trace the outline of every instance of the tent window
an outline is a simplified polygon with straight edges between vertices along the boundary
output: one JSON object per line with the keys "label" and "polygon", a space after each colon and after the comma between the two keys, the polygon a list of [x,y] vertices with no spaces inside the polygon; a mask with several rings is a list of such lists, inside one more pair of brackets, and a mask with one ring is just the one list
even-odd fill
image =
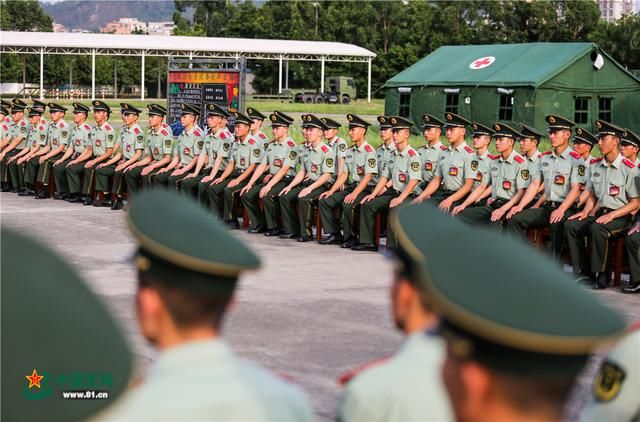
{"label": "tent window", "polygon": [[500,94],[499,116],[499,120],[513,120],[513,112],[514,96],[511,94],[502,93],[504,94]]}
{"label": "tent window", "polygon": [[401,92],[399,96],[399,113],[398,111],[399,116],[404,117],[409,117],[410,115],[411,96],[411,92]]}
{"label": "tent window", "polygon": [[458,114],[459,94],[460,93],[446,93],[446,97],[445,112],[449,112],[451,113]]}
{"label": "tent window", "polygon": [[599,118],[608,122],[612,122],[612,98],[599,98]]}
{"label": "tent window", "polygon": [[575,97],[574,118],[574,122],[578,124],[587,124],[589,119],[589,97]]}

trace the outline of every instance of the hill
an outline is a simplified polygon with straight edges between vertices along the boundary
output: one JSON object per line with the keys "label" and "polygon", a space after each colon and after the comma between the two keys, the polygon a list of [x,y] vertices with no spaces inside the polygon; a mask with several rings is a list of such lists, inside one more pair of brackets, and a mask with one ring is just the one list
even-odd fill
{"label": "hill", "polygon": [[113,1],[99,0],[95,1],[77,0],[66,0],[54,3],[41,3],[44,10],[58,23],[62,24],[69,30],[78,28],[97,32],[100,27],[111,21],[124,17],[137,18],[142,21],[171,21],[175,9],[173,1],[164,0],[144,1],[127,1],[117,0]]}

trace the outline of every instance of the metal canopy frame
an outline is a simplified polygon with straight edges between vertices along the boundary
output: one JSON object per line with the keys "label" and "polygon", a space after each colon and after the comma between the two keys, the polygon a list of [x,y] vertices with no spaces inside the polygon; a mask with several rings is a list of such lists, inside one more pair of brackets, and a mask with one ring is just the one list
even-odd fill
{"label": "metal canopy frame", "polygon": [[[371,102],[371,77],[372,63],[375,53],[350,45],[348,46],[365,51],[362,55],[357,55],[337,52],[329,54],[318,54],[303,52],[289,52],[249,51],[250,45],[246,51],[219,51],[176,48],[143,48],[129,47],[125,48],[111,47],[107,43],[100,47],[87,47],[78,42],[78,46],[25,45],[21,42],[17,42],[12,45],[11,41],[7,42],[7,35],[15,36],[20,33],[10,32],[0,32],[0,53],[29,54],[40,54],[40,98],[44,96],[43,86],[44,54],[79,55],[90,55],[92,59],[92,99],[95,99],[95,57],[99,55],[106,56],[139,56],[141,60],[141,100],[144,100],[144,85],[145,81],[144,68],[145,58],[150,57],[218,59],[229,59],[238,60],[242,58],[256,60],[277,60],[279,64],[279,93],[283,92],[283,63],[290,61],[317,61],[321,63],[320,91],[324,91],[325,62],[343,62],[366,63],[368,67],[367,80],[367,101]],[[314,41],[296,41],[308,48],[321,45],[326,48],[327,43]],[[203,37],[177,37],[182,41],[190,41],[194,46],[203,41]],[[120,41],[124,35],[102,36],[105,41],[118,37]],[[46,44],[47,36],[38,38],[34,43]],[[135,35],[137,41],[143,37],[152,37],[155,42],[159,37],[153,36]],[[271,42],[275,40],[248,40],[256,43],[263,42]],[[94,39],[97,34],[88,34]],[[167,37],[168,45],[172,37]],[[85,34],[72,34],[81,37]],[[41,34],[57,35],[53,33],[43,33]],[[33,33],[21,33],[27,35],[33,35]],[[336,43],[337,47],[345,45]]]}

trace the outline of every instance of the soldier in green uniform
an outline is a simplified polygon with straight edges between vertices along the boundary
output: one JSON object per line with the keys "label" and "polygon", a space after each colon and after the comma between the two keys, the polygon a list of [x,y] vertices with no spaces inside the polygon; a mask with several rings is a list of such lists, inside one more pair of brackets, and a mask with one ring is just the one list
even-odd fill
{"label": "soldier in green uniform", "polygon": [[[519,137],[520,154],[525,158],[529,177],[526,183],[527,188],[533,178],[537,173],[538,166],[537,162],[542,155],[538,149],[539,144],[543,134],[536,129],[523,123],[520,123],[520,139]],[[541,206],[544,201],[544,198],[542,194],[544,191],[544,183],[541,183],[535,199],[535,203],[529,203],[535,208]]]}
{"label": "soldier in green uniform", "polygon": [[[635,164],[621,155],[619,151],[619,145],[624,129],[602,120],[596,120],[598,131],[598,143],[602,156],[592,160],[590,178],[586,188],[590,193],[590,198],[583,209],[570,217],[564,226],[565,234],[575,275],[592,283],[595,289],[606,289],[610,278],[605,270],[610,237],[621,232],[627,228],[632,218],[632,213],[636,211],[640,205],[640,194],[636,181],[638,171]],[[591,259],[587,258],[585,238],[588,238],[591,248]],[[585,130],[587,136],[594,137]]]}
{"label": "soldier in green uniform", "polygon": [[[120,130],[120,135],[117,139],[111,158],[96,167],[96,190],[103,193],[104,199],[100,200],[94,201],[93,205],[99,207],[111,207],[112,210],[122,209],[123,205],[123,192],[127,189],[123,181],[124,177],[124,173],[128,168],[141,160],[144,149],[144,135],[142,130],[138,123],[139,117],[141,110],[127,103],[120,103],[123,123]],[[111,193],[115,198],[115,202],[112,202],[109,193],[109,177],[113,176],[113,180],[111,188]]]}
{"label": "soldier in green uniform", "polygon": [[[506,232],[524,237],[526,229],[549,227],[551,236],[550,252],[555,257],[559,259],[564,242],[563,226],[567,218],[575,212],[575,204],[586,181],[586,169],[581,166],[580,155],[568,147],[574,123],[563,117],[554,115],[549,115],[545,117],[548,124],[548,132],[553,151],[544,152],[538,162],[538,166],[530,184],[518,205],[512,207],[507,216]],[[525,209],[535,199],[541,183],[544,183],[546,200],[541,207]]]}
{"label": "soldier in green uniform", "polygon": [[129,198],[135,193],[139,191],[141,182],[147,187],[152,187],[152,178],[158,170],[167,166],[171,163],[173,148],[173,137],[170,126],[163,121],[168,111],[161,105],[154,103],[147,105],[149,119],[145,142],[146,148],[143,158],[127,167],[124,172],[124,177]]}
{"label": "soldier in green uniform", "polygon": [[251,135],[260,143],[262,143],[263,147],[266,151],[270,142],[269,138],[262,132],[262,129],[264,121],[267,117],[256,109],[252,107],[248,107],[246,110],[246,114],[252,121],[250,129]]}
{"label": "soldier in green uniform", "polygon": [[[64,119],[64,112],[67,110],[53,103],[47,104],[55,109],[49,109],[52,121],[50,123],[41,120],[40,125],[45,125],[47,129],[46,140],[46,144],[42,145],[40,142],[39,148],[36,152],[32,154],[32,158],[27,161],[25,171],[25,184],[33,187],[31,191],[35,191],[35,195],[36,199],[46,198],[49,192],[43,193],[41,188],[42,182],[38,176],[46,171],[42,164],[45,161],[41,158],[51,152],[53,147],[58,150],[57,154],[61,154],[64,147],[58,145],[61,129],[57,126],[62,125],[63,130],[66,126]],[[69,131],[67,127],[65,131],[68,138]],[[41,107],[44,110],[46,106]]]}
{"label": "soldier in green uniform", "polygon": [[442,144],[440,140],[444,123],[431,114],[424,114],[423,117],[424,124],[422,125],[423,135],[427,143],[418,149],[419,154],[423,165],[422,172],[422,177],[423,181],[420,188],[424,189],[436,174],[442,152],[447,150],[447,147]]}
{"label": "soldier in green uniform", "polygon": [[65,149],[69,142],[71,131],[70,125],[64,121],[66,108],[56,103],[49,103],[48,105],[51,117],[51,122],[49,126],[49,131],[47,136],[48,144],[41,152],[39,160],[39,169],[36,180],[36,185],[39,184],[43,187],[36,196],[37,199],[44,199],[49,197],[49,193],[48,188],[50,176],[52,173],[54,163],[63,157]]}
{"label": "soldier in green uniform", "polygon": [[[204,133],[197,125],[197,119],[201,112],[199,109],[192,105],[186,104],[181,104],[182,111],[181,122],[184,128],[178,139],[178,147],[179,161],[174,168],[167,180],[169,189],[181,190],[181,184],[183,179],[191,172],[196,174],[200,174],[206,160]],[[159,175],[156,175],[156,181],[159,182]]]}
{"label": "soldier in green uniform", "polygon": [[336,156],[337,164],[337,175],[341,172],[344,167],[345,158],[348,145],[345,140],[338,136],[339,129],[342,125],[340,123],[327,117],[322,117],[321,119],[325,125],[326,129],[323,134],[326,140],[327,145],[333,149]]}
{"label": "soldier in green uniform", "polygon": [[445,113],[445,128],[447,137],[450,144],[447,151],[442,151],[436,173],[427,186],[412,203],[420,203],[428,199],[439,204],[440,209],[446,212],[462,202],[469,193],[474,185],[478,174],[477,166],[471,162],[476,161],[474,150],[465,143],[466,127],[472,124],[463,117],[452,113]]}
{"label": "soldier in green uniform", "polygon": [[634,163],[636,166],[640,164],[640,157],[638,156],[640,149],[640,137],[630,130],[629,129],[625,129],[622,134],[620,141],[620,151],[624,158],[626,158]]}
{"label": "soldier in green uniform", "polygon": [[[317,201],[321,194],[329,189],[334,180],[336,161],[334,150],[325,144],[322,140],[323,132],[327,128],[321,119],[311,114],[303,115],[303,124],[306,128],[309,145],[308,151],[301,165],[300,169],[293,179],[280,193],[280,205],[284,228],[284,233],[279,236],[283,238],[290,238],[297,237],[297,242],[306,242],[312,240],[312,223]],[[296,204],[298,208],[296,214]]]}
{"label": "soldier in green uniform", "polygon": [[[278,115],[272,114],[268,117],[271,122],[274,141],[268,144],[264,160],[253,173],[249,182],[244,186],[240,192],[242,203],[247,211],[251,224],[248,233],[260,233],[264,232],[266,236],[278,236],[281,232],[278,219],[280,213],[279,208],[278,194],[292,181],[296,173],[296,166],[298,162],[298,147],[288,134],[289,121],[282,118]],[[260,209],[259,200],[262,200],[263,210]]]}
{"label": "soldier in green uniform", "polygon": [[[67,166],[67,177],[71,194],[70,202],[82,202],[85,206],[92,205],[93,201],[94,179],[98,165],[110,159],[114,152],[116,145],[116,138],[114,129],[108,122],[111,112],[110,107],[102,101],[98,100],[93,100],[93,113],[96,125],[92,127],[89,137],[91,146],[91,149],[88,148],[84,151],[89,155],[82,154],[77,159],[73,160],[74,164],[69,163]],[[83,172],[84,176],[83,184],[80,192],[80,196],[74,196],[80,189],[80,172]],[[90,159],[83,163],[80,161],[90,157]]]}
{"label": "soldier in green uniform", "polygon": [[8,141],[0,153],[1,169],[0,167],[2,187],[2,192],[12,191],[16,192],[17,188],[11,184],[10,176],[8,168],[10,160],[22,151],[27,145],[27,137],[30,130],[30,125],[28,121],[24,116],[24,111],[27,107],[26,103],[18,99],[12,99],[10,112],[12,121],[9,127],[8,137]]}
{"label": "soldier in green uniform", "polygon": [[32,158],[47,144],[47,139],[48,123],[42,119],[44,108],[38,107],[28,109],[28,113],[30,128],[24,148],[17,154],[8,160],[10,177],[11,177],[12,185],[17,188],[18,194],[21,196],[35,195],[35,178],[37,171],[34,165],[27,165]]}
{"label": "soldier in green uniform", "polygon": [[[373,232],[376,214],[385,211],[390,210],[414,199],[419,192],[419,185],[422,180],[422,166],[419,154],[409,145],[409,139],[413,123],[409,120],[399,116],[395,116],[390,119],[392,125],[393,139],[396,146],[396,150],[389,164],[385,169],[372,193],[364,197],[361,202],[361,210],[359,243],[352,246],[351,250],[360,251],[377,251],[378,247],[374,242]],[[387,249],[394,249],[396,244],[395,236],[390,229],[387,234]]]}
{"label": "soldier in green uniform", "polygon": [[345,241],[340,232],[340,226],[333,211],[341,211],[342,219],[346,240],[351,242],[353,229],[351,225],[354,217],[346,218],[346,212],[353,213],[356,209],[354,204],[358,204],[366,195],[370,194],[375,186],[374,177],[378,172],[378,164],[375,150],[365,139],[367,129],[370,124],[356,115],[348,114],[347,119],[349,123],[349,135],[351,139],[352,145],[347,151],[343,168],[336,181],[329,190],[320,195],[318,205],[324,231],[329,235],[320,240],[319,244],[341,244]]}
{"label": "soldier in green uniform", "polygon": [[[475,122],[471,124],[473,131],[473,147],[475,150],[475,156],[471,163],[471,172],[476,171],[475,181],[472,189],[477,188],[487,178],[492,162],[496,157],[489,153],[488,147],[491,141],[494,131],[490,128],[479,123]],[[485,205],[487,199],[490,195],[490,188],[484,190],[481,196],[477,198],[473,204],[475,206],[480,206]],[[486,186],[491,186],[489,182]]]}
{"label": "soldier in green uniform", "polygon": [[[625,240],[625,246],[627,250],[630,270],[630,279],[628,285],[621,288],[622,293],[636,294],[640,292],[640,213],[636,213],[635,222],[629,230]],[[636,176],[636,188],[640,190],[640,176]],[[636,171],[640,172],[640,166],[638,166]]]}
{"label": "soldier in green uniform", "polygon": [[[184,193],[197,198],[202,202],[206,202],[206,189],[219,171],[224,169],[228,160],[233,142],[233,137],[228,130],[226,126],[226,119],[229,117],[228,112],[217,104],[205,104],[207,130],[204,140],[204,153],[198,156],[198,162],[193,171],[186,176],[182,181],[181,188]],[[216,167],[216,162],[219,154],[221,158]],[[223,150],[219,149],[224,146]]]}
{"label": "soldier in green uniform", "polygon": [[[242,189],[250,181],[254,171],[263,161],[265,151],[262,143],[254,138],[250,133],[250,128],[253,120],[247,116],[238,112],[234,112],[235,122],[235,142],[227,168],[221,177],[224,180],[225,173],[228,173],[229,168],[233,169],[233,175],[222,191],[223,201],[223,211],[222,218],[229,227],[235,229],[239,228],[239,223],[236,215],[236,211],[240,201],[239,194]],[[217,195],[217,201],[221,197]]]}
{"label": "soldier in green uniform", "polygon": [[2,370],[1,379],[2,399],[1,419],[7,421],[37,421],[41,420],[70,421],[91,420],[101,410],[114,402],[129,386],[133,363],[127,340],[102,300],[95,295],[75,269],[50,248],[3,225],[0,234],[2,250],[0,268],[2,283],[2,317],[1,336]]}
{"label": "soldier in green uniform", "polygon": [[[92,154],[92,147],[90,139],[91,128],[86,122],[90,108],[78,102],[73,102],[73,118],[74,124],[71,128],[71,133],[68,144],[62,157],[57,160],[53,165],[53,170],[55,185],[54,199],[63,200],[70,199],[75,199],[79,195],[77,191],[70,196],[69,191],[69,179],[71,183],[79,192],[80,186],[80,173],[84,165],[84,162],[90,158]],[[67,171],[69,167],[76,168],[72,174]]]}
{"label": "soldier in green uniform", "polygon": [[429,288],[422,280],[421,269],[423,262],[407,245],[407,250],[403,250],[403,243],[399,240],[397,252],[393,256],[393,273],[389,294],[391,309],[391,317],[397,331],[403,334],[404,340],[398,351],[392,355],[361,365],[361,369],[347,372],[339,378],[339,382],[346,385],[340,402],[337,421],[352,421],[453,421],[452,409],[440,376],[442,363],[445,355],[445,343],[438,334],[439,319],[431,303]]}
{"label": "soldier in green uniform", "polygon": [[[523,195],[530,177],[525,159],[514,151],[514,145],[520,134],[514,129],[502,123],[494,123],[493,128],[493,136],[499,156],[492,156],[490,170],[479,186],[468,196],[463,203],[453,209],[452,215],[457,215],[461,220],[470,224],[478,223],[485,224],[500,224],[510,208],[517,204]],[[486,191],[490,190],[490,196],[484,206],[472,206]]]}
{"label": "soldier in green uniform", "polygon": [[[578,377],[594,351],[621,337],[626,330],[624,317],[602,303],[594,296],[572,283],[570,277],[555,265],[549,265],[549,259],[521,241],[494,231],[469,226],[426,205],[404,208],[390,218],[402,246],[420,266],[419,281],[425,286],[430,304],[440,315],[439,331],[447,344],[441,375],[457,421],[563,421],[566,402]],[[428,400],[430,395],[422,395],[423,400]],[[465,265],[459,265],[462,256]],[[501,270],[496,271],[497,262]]]}
{"label": "soldier in green uniform", "polygon": [[139,245],[135,259],[139,281],[136,297],[138,320],[142,334],[159,348],[159,356],[150,371],[150,376],[103,415],[103,420],[254,420],[309,421],[313,419],[311,407],[306,397],[297,387],[262,368],[237,357],[222,336],[224,318],[233,300],[239,277],[246,271],[259,268],[259,258],[246,246],[233,236],[202,207],[188,197],[164,190],[144,191],[131,202],[128,219],[130,228]]}

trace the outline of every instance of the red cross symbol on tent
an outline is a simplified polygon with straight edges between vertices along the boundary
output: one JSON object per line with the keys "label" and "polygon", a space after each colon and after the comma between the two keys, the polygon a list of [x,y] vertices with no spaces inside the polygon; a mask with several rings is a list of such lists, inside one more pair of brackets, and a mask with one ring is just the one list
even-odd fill
{"label": "red cross symbol on tent", "polygon": [[495,62],[495,57],[491,56],[487,56],[474,60],[469,66],[469,68],[474,70],[481,69],[485,68],[489,66],[494,62]]}

